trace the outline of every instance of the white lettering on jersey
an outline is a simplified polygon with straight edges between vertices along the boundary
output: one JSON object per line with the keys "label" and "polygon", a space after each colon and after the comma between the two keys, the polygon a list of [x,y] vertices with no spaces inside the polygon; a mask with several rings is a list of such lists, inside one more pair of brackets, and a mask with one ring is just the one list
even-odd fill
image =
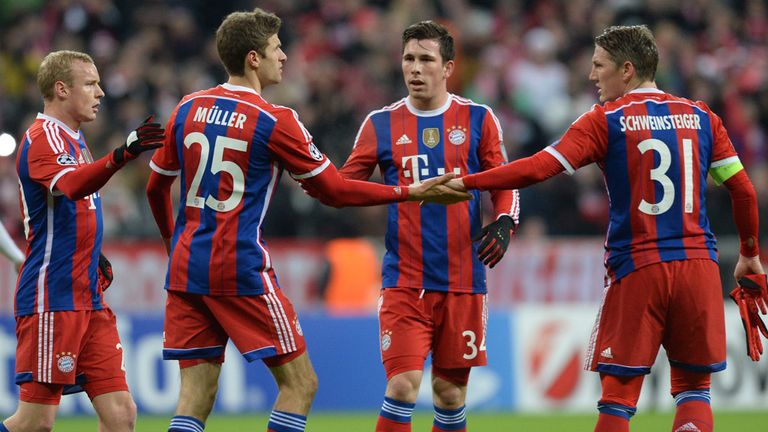
{"label": "white lettering on jersey", "polygon": [[[418,154],[411,156],[404,156],[401,162],[403,170],[403,176],[406,178],[413,178],[413,184],[417,185],[421,183],[422,179],[426,179],[430,174],[428,166],[428,155]],[[446,173],[445,167],[438,167],[436,170],[437,175],[442,175]],[[458,167],[454,167],[453,171],[457,176],[461,176],[461,169]],[[409,161],[411,166],[409,170]]]}
{"label": "white lettering on jersey", "polygon": [[200,107],[196,110],[193,121],[206,123],[229,127],[235,127],[241,129],[243,129],[245,121],[247,117],[244,114],[232,111],[227,111],[220,109],[216,104],[212,108]]}
{"label": "white lettering on jersey", "polygon": [[650,116],[645,115],[629,116],[621,116],[619,120],[621,128],[621,132],[644,130],[660,130],[683,129],[692,129],[701,130],[701,120],[699,114],[672,114],[674,115]]}

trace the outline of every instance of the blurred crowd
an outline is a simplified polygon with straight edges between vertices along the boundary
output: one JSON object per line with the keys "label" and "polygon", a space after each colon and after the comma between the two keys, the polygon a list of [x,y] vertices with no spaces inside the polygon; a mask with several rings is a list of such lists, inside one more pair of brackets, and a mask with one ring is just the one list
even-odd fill
{"label": "blurred crowd", "polygon": [[[122,143],[127,133],[152,112],[163,122],[183,95],[221,83],[227,78],[216,56],[214,33],[222,18],[230,12],[258,6],[276,13],[284,20],[280,35],[287,58],[282,84],[266,89],[267,100],[296,109],[318,145],[338,167],[344,163],[364,115],[407,95],[400,70],[401,31],[413,22],[432,18],[449,26],[457,41],[457,72],[450,81],[451,91],[492,107],[502,124],[508,154],[512,159],[532,154],[557,139],[572,121],[597,102],[595,85],[588,80],[594,36],[610,25],[646,23],[656,33],[661,58],[656,81],[663,90],[707,103],[721,115],[759,193],[764,218],[768,201],[768,177],[766,167],[768,120],[768,9],[764,0],[527,0],[353,0],[173,1],[151,0],[4,0],[0,5],[0,130],[19,138],[43,104],[34,80],[40,60],[51,50],[70,49],[88,52],[95,59],[106,94],[97,121],[82,125],[93,154],[99,157]],[[521,226],[524,235],[602,235],[607,221],[607,200],[600,171],[594,166],[523,191]],[[332,210],[308,198],[289,177],[284,175],[265,228],[267,237],[327,237],[383,234],[386,208]],[[150,238],[158,235],[143,193],[150,170],[146,163],[135,163],[114,177],[102,191],[107,238]],[[0,159],[0,218],[14,235],[22,237],[14,155]],[[715,188],[708,196],[708,209],[716,234],[735,234],[725,188]]]}

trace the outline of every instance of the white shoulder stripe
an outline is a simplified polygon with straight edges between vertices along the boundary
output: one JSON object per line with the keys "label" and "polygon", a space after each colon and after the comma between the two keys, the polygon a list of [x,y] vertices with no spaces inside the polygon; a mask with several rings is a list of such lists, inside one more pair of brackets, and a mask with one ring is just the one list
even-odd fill
{"label": "white shoulder stripe", "polygon": [[296,180],[300,180],[316,176],[326,169],[331,163],[330,159],[326,156],[323,164],[318,167],[307,173],[301,174],[295,174],[291,173],[290,176]]}
{"label": "white shoulder stripe", "polygon": [[544,151],[545,151],[555,157],[561,164],[565,169],[568,174],[571,175],[575,172],[575,170],[564,156],[559,152],[552,146],[544,147]]}
{"label": "white shoulder stripe", "polygon": [[175,177],[180,175],[180,170],[166,170],[160,167],[150,160],[150,161],[149,165],[152,170],[160,174],[171,177]]}
{"label": "white shoulder stripe", "polygon": [[693,104],[678,100],[670,100],[658,101],[650,99],[646,99],[639,101],[635,101],[628,103],[610,111],[605,112],[606,115],[611,114],[630,106],[640,104],[644,104],[650,102],[658,105],[669,104],[680,104],[684,105],[689,106],[699,111],[704,114],[707,112],[695,104]]}

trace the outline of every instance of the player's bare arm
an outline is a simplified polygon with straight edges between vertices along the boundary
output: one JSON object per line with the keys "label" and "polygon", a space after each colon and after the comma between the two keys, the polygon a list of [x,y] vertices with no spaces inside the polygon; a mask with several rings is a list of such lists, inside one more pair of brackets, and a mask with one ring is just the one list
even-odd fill
{"label": "player's bare arm", "polygon": [[442,204],[452,204],[472,199],[472,195],[464,191],[456,190],[446,186],[446,183],[452,180],[456,176],[452,173],[448,173],[443,175],[429,179],[417,185],[408,186],[409,192],[407,201],[425,201]]}

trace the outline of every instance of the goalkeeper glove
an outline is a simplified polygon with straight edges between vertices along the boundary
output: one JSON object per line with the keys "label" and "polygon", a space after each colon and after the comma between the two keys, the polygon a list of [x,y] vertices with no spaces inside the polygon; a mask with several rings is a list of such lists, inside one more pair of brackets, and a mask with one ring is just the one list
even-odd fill
{"label": "goalkeeper glove", "polygon": [[768,286],[765,274],[748,274],[738,280],[738,286],[730,292],[730,297],[735,301],[738,306],[741,319],[746,335],[747,352],[750,358],[754,361],[758,361],[763,350],[760,334],[768,338],[768,329],[760,316],[760,313],[764,314],[768,313]]}
{"label": "goalkeeper glove", "polygon": [[99,258],[98,267],[98,286],[101,292],[106,291],[111,284],[113,280],[113,276],[112,265],[104,255],[100,254]]}
{"label": "goalkeeper glove", "polygon": [[500,261],[507,250],[511,235],[515,227],[513,219],[507,215],[503,215],[495,221],[483,227],[479,233],[472,238],[472,242],[483,239],[478,248],[479,258],[482,262],[492,268]]}
{"label": "goalkeeper glove", "polygon": [[161,147],[165,138],[164,129],[160,123],[152,122],[154,115],[149,115],[144,122],[129,135],[125,144],[117,148],[113,152],[113,160],[118,167],[122,166],[127,161],[133,160],[143,152],[155,149]]}

